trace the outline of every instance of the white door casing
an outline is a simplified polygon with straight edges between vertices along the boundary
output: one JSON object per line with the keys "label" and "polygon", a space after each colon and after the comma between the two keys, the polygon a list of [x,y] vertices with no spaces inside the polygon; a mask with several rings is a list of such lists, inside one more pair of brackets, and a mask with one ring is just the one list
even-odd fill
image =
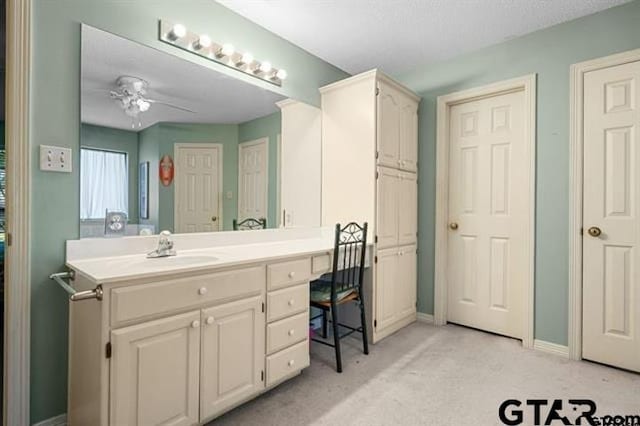
{"label": "white door casing", "polygon": [[238,181],[238,221],[248,218],[258,219],[267,218],[268,212],[268,169],[269,141],[267,137],[240,143],[238,149],[239,154]]}
{"label": "white door casing", "polygon": [[174,228],[176,233],[195,232],[214,232],[222,229],[222,189],[223,149],[221,144],[190,144],[176,143],[175,147],[174,210]]}
{"label": "white door casing", "polygon": [[640,61],[585,72],[583,111],[584,116],[583,225],[583,358],[592,360],[640,372],[640,230],[638,211],[640,196],[640,186],[637,182],[640,163]]}
{"label": "white door casing", "polygon": [[[640,61],[640,49],[636,49],[571,65],[570,83],[570,188],[569,247],[570,251],[569,262],[569,324],[568,334],[569,358],[577,360],[582,359],[583,355],[583,262],[583,239],[592,237],[584,235],[592,225],[584,222],[583,201],[584,196],[583,192],[587,186],[584,177],[585,144],[586,140],[585,129],[585,78],[588,73],[603,69]],[[591,179],[587,184],[591,185]]]}
{"label": "white door casing", "polygon": [[[535,181],[535,74],[438,97],[436,220],[435,323],[441,325],[451,319],[449,310],[454,307],[453,318],[458,322],[521,338],[525,347],[533,347],[533,280]],[[507,136],[510,132],[518,133],[517,147]],[[456,113],[459,125],[454,133],[451,128]],[[465,249],[469,256],[477,256],[474,261],[464,262]],[[458,230],[449,229],[450,221],[458,224]],[[450,170],[450,164],[459,164],[458,170]],[[451,267],[462,258],[461,268]],[[510,289],[514,278],[518,284],[514,290]],[[482,324],[474,326],[471,322],[479,319]],[[483,313],[472,305],[483,306]],[[474,111],[473,103],[481,107]]]}

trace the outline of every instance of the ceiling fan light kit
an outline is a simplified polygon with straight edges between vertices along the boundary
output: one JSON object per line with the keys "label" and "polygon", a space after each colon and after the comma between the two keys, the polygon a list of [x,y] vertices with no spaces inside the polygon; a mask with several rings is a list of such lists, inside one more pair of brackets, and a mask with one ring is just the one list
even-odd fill
{"label": "ceiling fan light kit", "polygon": [[233,45],[226,43],[222,44],[212,41],[208,35],[191,32],[184,25],[164,20],[159,20],[159,40],[199,56],[216,62],[280,87],[287,76],[286,70],[273,67],[269,61],[256,61],[252,54],[247,52],[238,52]]}

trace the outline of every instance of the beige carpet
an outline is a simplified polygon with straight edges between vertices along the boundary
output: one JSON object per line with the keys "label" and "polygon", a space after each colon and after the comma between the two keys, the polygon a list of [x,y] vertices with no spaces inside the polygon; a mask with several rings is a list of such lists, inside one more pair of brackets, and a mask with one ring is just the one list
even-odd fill
{"label": "beige carpet", "polygon": [[[640,414],[640,375],[586,362],[572,361],[556,356],[522,348],[518,341],[452,325],[437,327],[417,322],[372,347],[369,356],[362,355],[360,341],[351,338],[343,339],[343,374],[335,373],[332,348],[312,344],[311,366],[301,375],[219,418],[210,425],[423,425],[499,425],[498,406],[507,398],[521,399],[588,398],[597,402],[598,414]],[[533,411],[525,406],[525,424],[533,424]],[[568,408],[564,413],[572,419],[576,416]]]}

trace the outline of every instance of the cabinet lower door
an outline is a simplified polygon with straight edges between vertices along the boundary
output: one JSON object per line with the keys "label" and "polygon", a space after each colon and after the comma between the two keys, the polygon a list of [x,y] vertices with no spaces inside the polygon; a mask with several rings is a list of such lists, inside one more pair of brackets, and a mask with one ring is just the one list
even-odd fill
{"label": "cabinet lower door", "polygon": [[201,420],[207,420],[260,392],[264,388],[263,373],[265,358],[265,315],[262,311],[262,295],[202,310],[203,327],[202,344],[201,398]]}
{"label": "cabinet lower door", "polygon": [[377,188],[377,224],[376,228],[377,238],[377,248],[383,248],[398,245],[398,238],[399,190],[400,175],[399,171],[383,167],[378,167]]}
{"label": "cabinet lower door", "polygon": [[116,330],[111,333],[112,355],[111,363],[110,404],[110,425],[121,426],[171,425],[172,426],[197,424],[199,420],[198,406],[200,350],[200,310]]}
{"label": "cabinet lower door", "polygon": [[384,329],[394,323],[397,319],[397,304],[396,299],[398,295],[396,284],[398,280],[398,249],[394,247],[390,249],[380,250],[377,253],[376,280],[376,330],[379,331]]}
{"label": "cabinet lower door", "polygon": [[398,219],[398,246],[406,245],[416,243],[417,239],[417,175],[414,173],[408,173],[404,172],[400,174],[398,186],[398,200],[397,207],[398,211],[397,215]]}
{"label": "cabinet lower door", "polygon": [[398,268],[396,286],[396,296],[395,300],[396,306],[396,315],[398,320],[405,318],[409,315],[415,314],[416,310],[417,284],[417,274],[416,270],[417,266],[416,262],[417,258],[415,245],[399,247]]}

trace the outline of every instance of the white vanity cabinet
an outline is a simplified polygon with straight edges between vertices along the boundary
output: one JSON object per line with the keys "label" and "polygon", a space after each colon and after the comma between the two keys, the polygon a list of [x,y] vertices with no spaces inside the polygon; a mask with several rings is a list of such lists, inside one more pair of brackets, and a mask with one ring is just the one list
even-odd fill
{"label": "white vanity cabinet", "polygon": [[321,88],[322,109],[322,225],[327,226],[353,221],[369,223],[369,241],[374,242],[375,260],[373,267],[371,293],[367,298],[372,342],[376,342],[410,323],[416,319],[417,268],[416,259],[418,203],[417,199],[418,135],[418,106],[420,98],[405,87],[376,69]]}
{"label": "white vanity cabinet", "polygon": [[102,286],[104,299],[72,302],[70,306],[69,390],[68,417],[70,425],[132,426],[153,425],[194,425],[203,424],[272,387],[296,375],[309,364],[308,326],[309,322],[309,281],[328,269],[312,271],[312,257],[324,260],[330,255],[325,253],[232,267],[204,269],[183,274],[173,272],[157,277],[139,277],[108,282],[95,282],[78,270],[73,285],[78,291]]}

